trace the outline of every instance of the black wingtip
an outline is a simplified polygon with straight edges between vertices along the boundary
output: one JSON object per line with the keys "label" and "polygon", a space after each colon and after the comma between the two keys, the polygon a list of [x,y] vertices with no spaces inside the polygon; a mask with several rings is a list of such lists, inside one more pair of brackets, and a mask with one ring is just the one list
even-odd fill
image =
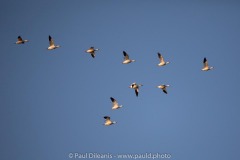
{"label": "black wingtip", "polygon": [[203,62],[205,63],[207,60],[205,56]]}
{"label": "black wingtip", "polygon": [[110,117],[108,116],[104,116],[104,119],[110,119]]}
{"label": "black wingtip", "polygon": [[136,90],[135,89],[135,93],[138,98],[138,91]]}
{"label": "black wingtip", "polygon": [[111,101],[113,102],[115,99],[112,97],[110,97]]}

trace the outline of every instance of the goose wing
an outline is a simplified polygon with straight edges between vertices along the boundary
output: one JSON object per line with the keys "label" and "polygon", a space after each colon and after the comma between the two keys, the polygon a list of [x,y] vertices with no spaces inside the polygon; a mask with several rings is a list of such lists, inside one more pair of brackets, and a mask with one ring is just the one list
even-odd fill
{"label": "goose wing", "polygon": [[124,51],[123,50],[124,60],[128,60],[129,59],[129,55]]}
{"label": "goose wing", "polygon": [[112,97],[110,97],[111,100],[113,105],[114,107],[114,105],[118,105],[117,101]]}
{"label": "goose wing", "polygon": [[204,67],[208,67],[208,62],[206,58],[206,56],[203,61]]}
{"label": "goose wing", "polygon": [[18,41],[22,41],[24,40],[20,37],[22,36],[18,36]]}
{"label": "goose wing", "polygon": [[94,59],[95,57],[95,53],[93,52],[92,51],[91,55]]}
{"label": "goose wing", "polygon": [[138,94],[139,90],[137,89],[135,89],[135,93],[138,98]]}
{"label": "goose wing", "polygon": [[160,61],[160,62],[164,62],[164,59],[162,55],[158,52],[158,57]]}
{"label": "goose wing", "polygon": [[167,92],[166,88],[164,88],[162,89],[165,94],[167,94]]}
{"label": "goose wing", "polygon": [[49,35],[49,42],[50,46],[53,46],[54,44],[53,38]]}
{"label": "goose wing", "polygon": [[104,119],[109,120],[110,120],[110,117],[108,116],[104,116]]}

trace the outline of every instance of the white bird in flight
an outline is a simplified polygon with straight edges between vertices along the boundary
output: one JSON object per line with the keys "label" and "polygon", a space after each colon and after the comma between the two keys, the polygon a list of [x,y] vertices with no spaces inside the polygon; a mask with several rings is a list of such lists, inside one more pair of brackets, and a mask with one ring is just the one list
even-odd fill
{"label": "white bird in flight", "polygon": [[165,89],[171,85],[167,85],[163,84],[158,86],[157,87],[161,89],[162,89],[162,90],[166,95],[167,93],[167,89]]}
{"label": "white bird in flight", "polygon": [[24,40],[20,37],[22,36],[18,36],[17,42],[14,43],[17,44],[25,44],[23,43],[28,42],[28,40]]}
{"label": "white bird in flight", "polygon": [[214,68],[215,67],[209,67],[208,62],[206,58],[206,56],[203,61],[203,65],[204,65],[202,69],[202,71],[208,71]]}
{"label": "white bird in flight", "polygon": [[115,121],[111,121],[109,116],[104,116],[105,121],[104,125],[107,126],[109,126],[116,123]]}
{"label": "white bird in flight", "polygon": [[144,85],[140,84],[136,84],[135,82],[133,83],[128,87],[134,89],[135,91],[136,96],[138,97],[139,91],[139,87]]}
{"label": "white bird in flight", "polygon": [[113,110],[118,109],[122,107],[122,105],[119,105],[117,101],[115,101],[117,100],[112,97],[110,97],[110,98],[112,102],[112,108]]}
{"label": "white bird in flight", "polygon": [[125,60],[121,63],[126,64],[133,62],[135,62],[135,60],[133,60],[129,59],[129,55],[124,51],[123,50],[124,59]]}
{"label": "white bird in flight", "polygon": [[92,57],[95,58],[95,51],[98,51],[100,49],[95,49],[94,47],[90,47],[89,49],[84,52],[91,54]]}
{"label": "white bird in flight", "polygon": [[52,50],[60,47],[60,45],[55,45],[54,42],[53,38],[49,35],[49,45],[48,50]]}
{"label": "white bird in flight", "polygon": [[164,66],[170,63],[171,62],[165,62],[163,56],[162,57],[161,53],[158,52],[158,57],[160,61],[161,62],[157,65],[160,66]]}

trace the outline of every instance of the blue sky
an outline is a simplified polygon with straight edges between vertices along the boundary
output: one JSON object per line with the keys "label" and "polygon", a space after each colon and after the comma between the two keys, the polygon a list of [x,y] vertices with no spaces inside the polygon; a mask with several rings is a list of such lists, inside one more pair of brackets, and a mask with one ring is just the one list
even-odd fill
{"label": "blue sky", "polygon": [[[240,29],[240,3],[236,1],[155,1],[112,1],[108,0],[100,1],[93,0],[69,1],[5,1],[0,8],[1,33],[0,46],[1,50],[0,55],[0,122],[1,128],[0,139],[1,159],[38,160],[67,160],[70,152],[84,153],[89,152],[120,154],[171,153],[171,159],[176,160],[192,159],[197,160],[207,159],[230,160],[239,157],[240,140],[239,91],[240,74],[238,64],[240,49],[239,45]],[[48,35],[52,36],[55,42],[63,47],[51,51],[47,50],[48,44]],[[203,57],[208,59],[210,65],[216,67],[210,72],[201,72]],[[140,89],[139,97],[135,97],[134,90],[127,87],[133,82],[144,84]],[[157,52],[161,52],[165,60],[172,62],[164,67],[158,67]],[[111,110],[111,104],[110,97],[114,97],[124,107],[115,111]],[[136,62],[126,65],[122,64],[124,49]],[[103,125],[105,115],[109,115],[118,124],[107,127]],[[99,48],[94,59],[83,51],[92,46]],[[161,84],[169,84],[168,96],[155,86]],[[14,44],[20,34],[23,39],[29,39],[28,43],[21,45]]]}

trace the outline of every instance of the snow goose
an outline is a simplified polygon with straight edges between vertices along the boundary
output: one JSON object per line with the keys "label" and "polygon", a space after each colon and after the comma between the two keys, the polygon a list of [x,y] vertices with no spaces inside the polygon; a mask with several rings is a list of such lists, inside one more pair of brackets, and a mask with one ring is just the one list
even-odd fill
{"label": "snow goose", "polygon": [[157,65],[159,66],[163,66],[169,64],[171,62],[165,62],[163,57],[158,51],[158,57],[160,61],[161,62]]}
{"label": "snow goose", "polygon": [[95,58],[95,51],[98,51],[100,49],[95,49],[94,47],[90,47],[89,49],[84,52],[89,53],[90,53],[93,58]]}
{"label": "snow goose", "polygon": [[17,42],[14,43],[17,44],[25,44],[23,43],[28,42],[28,40],[24,40],[20,37],[22,36],[18,36]]}
{"label": "snow goose", "polygon": [[135,91],[136,96],[138,97],[139,89],[140,86],[144,86],[141,84],[136,84],[135,82],[133,83],[128,87],[134,89]]}
{"label": "snow goose", "polygon": [[49,45],[48,50],[52,50],[60,47],[60,45],[55,45],[54,42],[53,38],[49,35],[48,39],[49,37]]}
{"label": "snow goose", "polygon": [[111,121],[109,116],[104,116],[105,121],[104,125],[107,126],[117,123],[115,121]]}
{"label": "snow goose", "polygon": [[135,60],[133,60],[129,59],[129,55],[124,51],[123,50],[124,59],[125,60],[121,63],[126,64],[133,62],[135,62]]}
{"label": "snow goose", "polygon": [[171,85],[167,85],[161,84],[163,85],[156,86],[161,89],[162,89],[162,90],[166,95],[167,93],[167,92],[166,88],[170,86]]}
{"label": "snow goose", "polygon": [[215,67],[209,67],[208,62],[206,58],[206,56],[203,61],[203,65],[204,65],[202,69],[202,71],[208,71],[214,68]]}
{"label": "snow goose", "polygon": [[117,100],[112,97],[110,97],[110,98],[112,102],[112,108],[113,110],[118,109],[122,107],[122,105],[119,105],[117,101],[115,101]]}

